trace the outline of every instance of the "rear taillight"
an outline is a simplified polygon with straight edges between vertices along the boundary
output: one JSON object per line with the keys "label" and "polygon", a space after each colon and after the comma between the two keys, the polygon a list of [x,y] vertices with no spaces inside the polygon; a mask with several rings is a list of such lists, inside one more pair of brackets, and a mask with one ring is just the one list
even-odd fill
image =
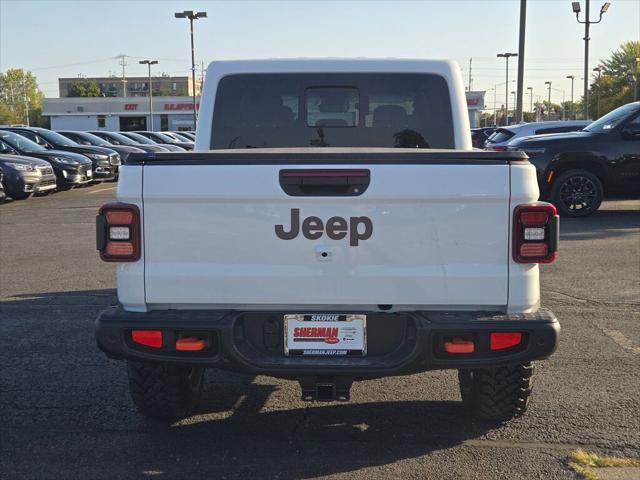
{"label": "rear taillight", "polygon": [[552,204],[541,202],[533,204],[518,205],[514,211],[513,234],[513,259],[519,263],[550,263],[555,260],[558,247],[559,231],[559,217],[556,209]]}
{"label": "rear taillight", "polygon": [[112,262],[134,262],[140,259],[140,217],[139,210],[136,205],[120,203],[113,203],[102,206],[96,219],[96,230],[97,248],[103,261]]}

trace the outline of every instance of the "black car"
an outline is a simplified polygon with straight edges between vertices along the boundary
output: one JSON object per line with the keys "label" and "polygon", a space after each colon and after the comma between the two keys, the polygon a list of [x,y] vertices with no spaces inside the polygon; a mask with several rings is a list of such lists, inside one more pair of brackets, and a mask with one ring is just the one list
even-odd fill
{"label": "black car", "polygon": [[119,167],[121,163],[120,155],[116,152],[108,148],[101,147],[80,145],[66,137],[48,129],[32,127],[4,127],[4,129],[9,130],[24,136],[47,149],[53,149],[71,152],[83,155],[91,159],[93,166],[93,180],[112,180],[117,178]]}
{"label": "black car", "polygon": [[556,205],[561,214],[569,216],[585,216],[597,211],[604,197],[640,198],[640,102],[634,102],[616,109],[577,132],[526,137],[509,145],[509,150],[520,150],[526,152],[530,158],[530,162],[535,165],[542,198],[547,199]]}
{"label": "black car", "polygon": [[171,145],[175,146],[180,147],[186,150],[193,150],[194,143],[190,141],[182,141],[178,140],[173,137],[162,132],[142,131],[137,131],[133,133],[136,133],[146,137],[155,142],[161,145]]}
{"label": "black car", "polygon": [[494,127],[484,127],[482,128],[475,128],[471,129],[472,137],[472,146],[475,148],[484,148],[488,138],[498,129]]}
{"label": "black car", "polygon": [[186,131],[173,131],[175,132],[170,132],[172,133],[180,136],[184,138],[188,141],[195,142],[196,137],[194,132]]}
{"label": "black car", "polygon": [[53,150],[49,150],[16,133],[6,130],[0,129],[0,153],[6,155],[19,155],[38,158],[47,161],[51,166],[56,177],[56,182],[58,190],[65,190],[74,186],[86,184],[93,180],[92,167],[92,161],[83,155],[65,151]]}
{"label": "black car", "polygon": [[[161,146],[157,142],[154,141],[147,137],[135,132],[118,132],[121,134],[135,141],[143,144]],[[186,151],[182,147],[171,144],[163,144],[162,147],[170,151],[176,152],[181,151]]]}
{"label": "black car", "polygon": [[0,155],[0,166],[3,170],[4,174],[4,186],[7,195],[16,200],[26,199],[33,194],[40,195],[46,194],[56,189],[56,178],[51,165],[47,162],[38,158],[12,155]]}
{"label": "black car", "polygon": [[81,145],[89,145],[108,148],[117,152],[120,156],[122,163],[126,163],[127,159],[131,153],[145,153],[145,150],[136,147],[124,145],[112,145],[107,141],[97,136],[87,132],[71,131],[64,130],[66,131],[57,131],[57,132]]}
{"label": "black car", "polygon": [[131,146],[143,150],[148,153],[164,152],[168,152],[169,150],[159,145],[157,145],[152,142],[149,144],[137,142],[126,136],[116,132],[104,131],[89,131],[89,133],[98,137],[106,141],[111,145],[120,146]]}

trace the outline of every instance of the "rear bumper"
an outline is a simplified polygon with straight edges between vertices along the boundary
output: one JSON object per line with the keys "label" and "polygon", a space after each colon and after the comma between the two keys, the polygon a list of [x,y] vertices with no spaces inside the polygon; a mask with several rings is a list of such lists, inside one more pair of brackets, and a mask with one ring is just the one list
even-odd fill
{"label": "rear bumper", "polygon": [[[307,375],[349,376],[355,378],[368,378],[415,373],[428,370],[488,367],[521,363],[546,358],[555,351],[561,326],[552,312],[542,309],[534,314],[507,315],[482,312],[452,312],[368,313],[367,324],[368,351],[366,357],[288,357],[284,355],[283,312],[245,312],[216,310],[127,312],[118,307],[101,312],[96,322],[96,335],[98,346],[111,358],[194,366],[212,367],[248,373],[288,378],[298,378]],[[489,345],[490,332],[523,332],[523,342],[515,348],[491,352]],[[463,335],[467,338],[473,338],[476,348],[474,353],[450,354],[443,351],[444,338],[451,335]],[[132,343],[131,329],[163,330],[163,344],[161,348],[145,347]],[[199,352],[184,352],[175,350],[175,341],[179,335],[205,337],[207,348]]]}

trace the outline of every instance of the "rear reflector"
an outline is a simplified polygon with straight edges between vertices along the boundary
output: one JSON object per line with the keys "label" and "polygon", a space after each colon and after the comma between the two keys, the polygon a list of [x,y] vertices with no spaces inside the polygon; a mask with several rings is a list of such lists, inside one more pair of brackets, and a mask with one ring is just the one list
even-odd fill
{"label": "rear reflector", "polygon": [[456,354],[473,353],[474,351],[474,345],[473,341],[464,339],[457,337],[455,337],[449,341],[444,341],[444,350],[448,353]]}
{"label": "rear reflector", "polygon": [[145,346],[155,348],[162,348],[162,331],[158,330],[131,330],[131,337],[133,342]]}
{"label": "rear reflector", "polygon": [[501,350],[511,348],[520,344],[522,340],[522,332],[495,332],[490,334],[490,350]]}
{"label": "rear reflector", "polygon": [[176,341],[176,350],[181,351],[202,351],[205,347],[205,341],[196,337],[184,337],[186,338],[181,338]]}

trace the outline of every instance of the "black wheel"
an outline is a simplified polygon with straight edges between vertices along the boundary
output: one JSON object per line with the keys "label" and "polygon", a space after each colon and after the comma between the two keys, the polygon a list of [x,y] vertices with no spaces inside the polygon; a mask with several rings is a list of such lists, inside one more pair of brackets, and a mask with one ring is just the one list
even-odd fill
{"label": "black wheel", "polygon": [[585,170],[570,170],[559,175],[553,184],[551,192],[551,201],[557,208],[562,216],[580,217],[589,215],[595,212],[599,207],[603,199],[603,189],[602,184],[597,176]]}
{"label": "black wheel", "polygon": [[184,417],[190,414],[196,406],[201,394],[204,368],[180,367],[168,365],[128,361],[127,367],[130,391],[131,396],[139,412],[150,417],[166,417],[175,418]]}
{"label": "black wheel", "polygon": [[476,415],[487,420],[500,421],[506,421],[522,415],[526,411],[530,394],[532,390],[533,368],[530,364],[481,369],[463,369],[458,371],[461,396],[464,404]]}
{"label": "black wheel", "polygon": [[30,197],[33,194],[30,192],[7,192],[8,196],[9,196],[15,200],[24,200]]}

